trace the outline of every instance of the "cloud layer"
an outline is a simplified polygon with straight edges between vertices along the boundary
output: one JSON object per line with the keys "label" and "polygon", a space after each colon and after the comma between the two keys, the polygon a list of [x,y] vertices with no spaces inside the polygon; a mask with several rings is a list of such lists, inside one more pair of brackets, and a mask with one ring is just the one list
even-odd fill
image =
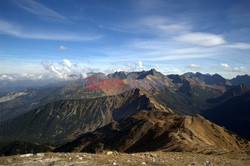
{"label": "cloud layer", "polygon": [[224,47],[236,49],[240,49],[245,50],[246,49],[250,49],[250,43],[234,43],[236,44],[232,44],[224,45]]}
{"label": "cloud layer", "polygon": [[42,33],[39,31],[34,31],[30,32],[29,30],[25,30],[18,25],[15,25],[6,21],[0,19],[0,34],[4,34],[22,38],[31,39],[50,40],[70,41],[81,41],[96,40],[102,37],[100,36],[102,35],[95,35],[91,34],[87,35],[80,34],[76,34],[69,32],[52,32]]}
{"label": "cloud layer", "polygon": [[229,65],[226,63],[221,63],[221,65],[225,71],[230,72],[246,72],[247,70],[247,68],[245,67],[239,66],[241,67],[233,67]]}
{"label": "cloud layer", "polygon": [[218,35],[217,35],[209,33],[193,32],[194,33],[189,33],[179,36],[175,38],[178,41],[186,42],[188,43],[195,44],[203,46],[213,46],[220,45],[226,43],[226,42],[223,37],[224,36]]}
{"label": "cloud layer", "polygon": [[12,0],[12,2],[22,9],[41,18],[45,20],[60,21],[66,21],[67,19],[67,18],[63,16],[51,9],[47,7],[42,4],[32,0],[14,0],[14,1]]}
{"label": "cloud layer", "polygon": [[190,64],[185,66],[190,70],[199,70],[201,66],[202,65],[194,64]]}

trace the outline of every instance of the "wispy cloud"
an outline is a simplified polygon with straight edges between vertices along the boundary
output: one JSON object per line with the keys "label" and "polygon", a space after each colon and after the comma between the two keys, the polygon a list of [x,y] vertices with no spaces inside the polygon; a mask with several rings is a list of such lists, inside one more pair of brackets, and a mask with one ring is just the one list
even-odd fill
{"label": "wispy cloud", "polygon": [[136,39],[134,38],[130,40],[120,48],[116,48],[109,50],[109,54],[112,54],[113,50],[115,55],[119,55],[122,59],[123,56],[125,61],[126,58],[136,60],[155,61],[178,60],[200,58],[209,57],[217,55],[220,48],[216,47],[209,47],[220,45],[226,43],[223,36],[210,33],[192,32],[193,26],[187,22],[183,22],[182,20],[174,20],[169,17],[156,16],[149,16],[133,20],[125,25],[123,24],[118,24],[115,26],[111,26],[112,30],[118,31],[126,33],[132,33],[145,34],[150,37],[145,38],[141,37]]}
{"label": "wispy cloud", "polygon": [[226,42],[223,37],[224,36],[218,35],[217,35],[209,33],[196,32],[193,32],[189,33],[175,37],[175,40],[184,42],[188,43],[195,44],[203,46],[213,46],[220,45],[226,43]]}
{"label": "wispy cloud", "polygon": [[187,32],[189,32],[191,28],[191,25],[186,22],[173,20],[167,17],[157,16],[149,16],[147,17],[137,18],[133,20],[130,20],[125,23],[124,22],[108,25],[100,25],[100,28],[103,28],[121,32],[133,34],[137,33],[138,34],[143,34],[143,33],[156,35],[157,36],[165,36],[171,34],[171,35],[176,34],[181,34]]}
{"label": "wispy cloud", "polygon": [[169,41],[162,39],[157,38],[153,40],[138,40],[132,41],[128,44],[125,52],[118,51],[113,54],[124,54],[131,55],[130,59],[132,59],[137,60],[137,59],[153,61],[172,60],[191,59],[208,57],[217,55],[219,50],[216,48],[206,48],[198,46],[182,45],[175,44],[177,43],[173,41]]}
{"label": "wispy cloud", "polygon": [[62,45],[61,46],[60,45],[58,49],[61,51],[66,50],[68,48]]}
{"label": "wispy cloud", "polygon": [[237,43],[233,44],[225,45],[223,47],[231,48],[236,49],[242,49],[242,50],[246,49],[250,49],[250,43]]}
{"label": "wispy cloud", "polygon": [[142,61],[140,60],[137,61],[119,61],[115,63],[112,63],[110,68],[109,68],[106,70],[104,70],[104,73],[109,74],[107,73],[112,73],[118,71],[124,71],[128,72],[137,71],[148,70],[151,68],[149,67],[144,66]]}
{"label": "wispy cloud", "polygon": [[218,34],[201,32],[197,31],[197,28],[196,28],[188,22],[184,22],[183,20],[174,20],[170,18],[154,15],[156,16],[149,16],[142,18],[137,18],[128,22],[119,24],[118,22],[115,26],[110,25],[112,31],[113,30],[121,32],[134,34],[137,33],[138,35],[145,34],[145,36],[151,36],[146,38],[142,37],[134,38],[127,41],[127,45],[125,44],[120,47],[121,48],[117,47],[109,50],[108,54],[113,54],[117,56],[119,55],[123,60],[130,59],[136,60],[153,61],[181,60],[188,59],[198,59],[210,57],[215,56],[223,56],[227,48],[240,49],[248,49],[249,45],[246,43],[234,43],[230,45],[226,43],[229,43],[222,34]]}
{"label": "wispy cloud", "polygon": [[14,0],[12,2],[22,9],[30,13],[35,15],[44,20],[57,21],[67,21],[68,19],[55,11],[47,7],[42,4],[32,0]]}
{"label": "wispy cloud", "polygon": [[221,63],[220,65],[222,66],[225,71],[232,72],[246,72],[247,70],[247,68],[245,67],[239,66],[241,67],[233,67],[229,65],[226,63]]}
{"label": "wispy cloud", "polygon": [[179,34],[190,31],[191,27],[191,25],[186,22],[182,22],[174,20],[173,20],[169,18],[158,16],[153,16],[149,17],[142,19],[141,23],[143,27],[147,26],[152,32],[156,32],[160,36],[168,34]]}
{"label": "wispy cloud", "polygon": [[185,66],[187,67],[187,68],[191,70],[196,70],[200,69],[201,65],[197,64],[190,64]]}
{"label": "wispy cloud", "polygon": [[181,60],[190,59],[201,58],[210,57],[214,55],[208,54],[186,54],[184,55],[164,55],[166,56],[162,55],[164,56],[152,57],[144,58],[144,60],[153,61],[160,61],[175,60]]}
{"label": "wispy cloud", "polygon": [[79,34],[75,34],[68,32],[60,32],[62,33],[56,32],[50,32],[46,33],[36,32],[31,32],[27,30],[23,30],[23,28],[21,28],[21,26],[10,23],[6,21],[0,20],[0,34],[5,34],[17,37],[31,39],[51,40],[72,41],[80,41],[95,40],[101,38],[101,35],[90,35],[92,34],[85,35]]}

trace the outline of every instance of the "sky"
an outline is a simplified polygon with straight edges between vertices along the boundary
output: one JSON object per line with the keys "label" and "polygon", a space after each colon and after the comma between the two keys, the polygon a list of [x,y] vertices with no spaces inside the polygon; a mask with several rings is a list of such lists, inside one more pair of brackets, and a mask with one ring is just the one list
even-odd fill
{"label": "sky", "polygon": [[0,0],[0,80],[22,77],[42,78],[49,76],[64,79],[73,74],[80,74],[84,76],[89,72],[101,72],[108,73],[116,71],[133,71],[148,70],[153,68],[165,74],[181,74],[186,72],[217,73],[227,78],[231,78],[237,75],[250,74],[250,0],[104,0]]}

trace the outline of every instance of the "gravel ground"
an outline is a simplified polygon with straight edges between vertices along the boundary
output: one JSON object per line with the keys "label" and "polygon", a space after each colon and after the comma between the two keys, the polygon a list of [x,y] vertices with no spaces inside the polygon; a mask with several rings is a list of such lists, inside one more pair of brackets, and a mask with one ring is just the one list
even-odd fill
{"label": "gravel ground", "polygon": [[245,166],[250,165],[250,155],[245,154],[241,153],[231,153],[216,155],[209,155],[193,153],[175,152],[155,152],[139,153],[131,154],[119,153],[110,151],[100,154],[76,153],[48,153],[30,154],[10,156],[6,156],[0,157],[0,166],[4,165],[37,166],[51,166],[62,165],[67,166],[86,165],[90,166],[101,165],[113,166],[112,165],[127,165],[131,166],[146,165],[183,166],[190,166],[194,165],[205,166],[212,166],[223,165],[228,166],[232,165],[237,166]]}

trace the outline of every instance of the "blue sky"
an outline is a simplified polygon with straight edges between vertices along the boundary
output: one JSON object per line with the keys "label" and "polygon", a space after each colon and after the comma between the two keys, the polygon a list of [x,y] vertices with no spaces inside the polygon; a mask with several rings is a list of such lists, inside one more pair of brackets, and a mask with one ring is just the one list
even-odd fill
{"label": "blue sky", "polygon": [[250,0],[122,0],[42,0],[0,0],[0,74],[26,73],[30,74],[51,73],[61,78],[70,73],[83,73],[91,71],[111,72],[117,70],[145,70],[154,68],[166,74],[173,73],[181,74],[189,71],[207,73],[218,73],[228,78],[244,74],[250,74]]}

